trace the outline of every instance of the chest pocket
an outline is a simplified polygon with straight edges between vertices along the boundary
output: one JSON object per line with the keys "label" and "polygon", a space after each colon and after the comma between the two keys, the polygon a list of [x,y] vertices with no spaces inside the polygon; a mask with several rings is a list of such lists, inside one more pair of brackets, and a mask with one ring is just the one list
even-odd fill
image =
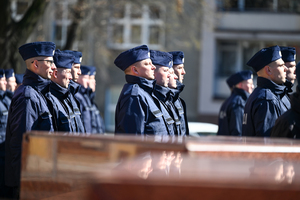
{"label": "chest pocket", "polygon": [[[164,123],[163,114],[154,103],[152,105],[150,102],[149,107],[149,109],[151,113],[148,114],[150,115],[145,118],[149,120],[145,122],[145,133],[148,134],[163,135],[167,135],[168,133],[168,132]],[[153,116],[150,116],[151,115]]]}
{"label": "chest pocket", "polygon": [[41,112],[39,118],[40,118],[40,122],[38,126],[38,129],[36,130],[51,130],[52,123],[51,119],[52,121],[52,114],[51,116],[50,112],[44,111],[46,112]]}

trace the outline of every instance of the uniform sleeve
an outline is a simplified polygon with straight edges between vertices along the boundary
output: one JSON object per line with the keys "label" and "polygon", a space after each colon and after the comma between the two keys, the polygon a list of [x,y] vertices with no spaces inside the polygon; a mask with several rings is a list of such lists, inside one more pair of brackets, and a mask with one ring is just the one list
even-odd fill
{"label": "uniform sleeve", "polygon": [[242,122],[243,118],[244,108],[242,105],[236,104],[232,107],[230,114],[230,131],[230,135],[235,136],[241,136],[242,134]]}
{"label": "uniform sleeve", "polygon": [[290,125],[289,121],[284,118],[281,117],[277,119],[273,128],[272,128],[270,136],[273,137],[280,137],[293,138],[293,135],[290,129],[289,130]]}
{"label": "uniform sleeve", "polygon": [[144,134],[145,122],[145,113],[143,109],[143,104],[140,100],[139,96],[130,96],[126,101],[122,102],[122,104],[118,110],[116,114],[116,124],[115,133],[122,133],[135,134],[139,135],[140,134]]}
{"label": "uniform sleeve", "polygon": [[255,136],[270,137],[270,133],[273,126],[274,126],[275,122],[278,117],[276,110],[276,106],[273,101],[268,101],[264,100],[264,101],[257,102],[254,106],[252,117],[254,123],[255,131]]}

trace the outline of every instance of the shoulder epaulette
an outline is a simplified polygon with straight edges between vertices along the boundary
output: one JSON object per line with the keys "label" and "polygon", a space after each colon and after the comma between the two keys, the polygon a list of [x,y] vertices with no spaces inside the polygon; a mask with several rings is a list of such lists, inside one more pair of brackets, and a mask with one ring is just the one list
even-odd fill
{"label": "shoulder epaulette", "polygon": [[24,92],[24,93],[25,98],[31,98],[33,94],[32,91],[34,90],[30,87],[25,87]]}
{"label": "shoulder epaulette", "polygon": [[135,83],[132,87],[131,94],[133,96],[138,96],[138,94],[139,86],[136,84]]}

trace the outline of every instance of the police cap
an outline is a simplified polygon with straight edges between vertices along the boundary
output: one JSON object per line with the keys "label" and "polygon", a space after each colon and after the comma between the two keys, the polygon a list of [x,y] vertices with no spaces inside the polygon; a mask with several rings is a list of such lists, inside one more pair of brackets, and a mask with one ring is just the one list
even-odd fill
{"label": "police cap", "polygon": [[168,52],[173,55],[173,64],[175,65],[184,64],[184,53],[181,51],[171,51],[173,52]]}
{"label": "police cap", "polygon": [[165,66],[169,68],[172,68],[173,64],[173,58],[172,54],[165,52],[160,51],[150,50],[150,58],[153,64],[156,65]]}
{"label": "police cap", "polygon": [[81,64],[82,60],[82,52],[69,50],[65,50],[61,52],[72,54],[75,58],[75,59],[74,63],[77,64]]}
{"label": "police cap", "polygon": [[75,59],[73,55],[66,53],[61,52],[63,51],[57,50],[56,50],[54,55],[53,58],[55,64],[57,68],[64,68],[71,69]]}
{"label": "police cap", "polygon": [[279,59],[282,57],[280,49],[280,47],[276,45],[277,46],[267,47],[269,48],[264,48],[257,52],[247,63],[247,65],[251,67],[257,72],[264,67],[270,63]]}
{"label": "police cap", "polygon": [[242,81],[246,80],[251,79],[253,78],[253,74],[252,71],[248,70],[243,70],[245,71],[241,71],[234,74],[229,77],[226,81],[229,87],[231,88],[235,85]]}
{"label": "police cap", "polygon": [[21,84],[22,83],[24,74],[15,74],[16,82],[17,84]]}
{"label": "police cap", "polygon": [[285,62],[292,62],[296,60],[296,49],[293,47],[286,47],[280,46],[280,48],[282,55],[282,60]]}
{"label": "police cap", "polygon": [[5,70],[4,69],[0,69],[0,78],[6,77],[5,76]]}
{"label": "police cap", "polygon": [[133,64],[139,61],[146,60],[144,59],[149,59],[150,57],[149,49],[147,45],[140,45],[142,46],[138,46],[123,52],[115,59],[114,64],[123,71]]}
{"label": "police cap", "polygon": [[80,67],[81,71],[81,75],[90,75],[90,67],[85,65],[81,65]]}
{"label": "police cap", "polygon": [[19,47],[19,52],[22,57],[24,61],[30,58],[42,56],[49,57],[53,57],[56,46],[53,42],[34,42],[32,43],[28,43],[23,45]]}
{"label": "police cap", "polygon": [[6,70],[5,71],[5,76],[6,78],[15,77],[14,70],[15,69],[8,69]]}

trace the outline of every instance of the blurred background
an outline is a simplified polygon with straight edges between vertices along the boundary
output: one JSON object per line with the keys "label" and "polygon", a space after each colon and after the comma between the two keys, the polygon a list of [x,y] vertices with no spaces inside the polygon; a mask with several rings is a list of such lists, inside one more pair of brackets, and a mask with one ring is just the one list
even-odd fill
{"label": "blurred background", "polygon": [[246,62],[261,48],[275,45],[290,46],[295,47],[298,55],[296,62],[299,62],[300,44],[300,0],[159,0],[31,0],[0,0],[0,46],[1,50],[0,59],[0,68],[14,68],[16,73],[23,73],[25,69],[25,64],[18,52],[18,47],[24,43],[38,41],[51,41],[56,43],[57,48],[63,50],[67,49],[81,51],[83,55],[82,65],[94,65],[97,69],[96,79],[97,84],[95,101],[99,108],[105,121],[107,132],[114,132],[114,120],[115,106],[125,81],[124,73],[113,64],[114,60],[121,51],[146,43],[151,49],[165,51],[173,51],[180,50],[184,52],[186,73],[184,81],[185,88],[181,95],[187,105],[187,114],[189,122],[205,122],[217,124],[218,114],[222,102],[230,95],[230,91],[225,81],[227,77],[238,71],[251,68],[246,66]]}

